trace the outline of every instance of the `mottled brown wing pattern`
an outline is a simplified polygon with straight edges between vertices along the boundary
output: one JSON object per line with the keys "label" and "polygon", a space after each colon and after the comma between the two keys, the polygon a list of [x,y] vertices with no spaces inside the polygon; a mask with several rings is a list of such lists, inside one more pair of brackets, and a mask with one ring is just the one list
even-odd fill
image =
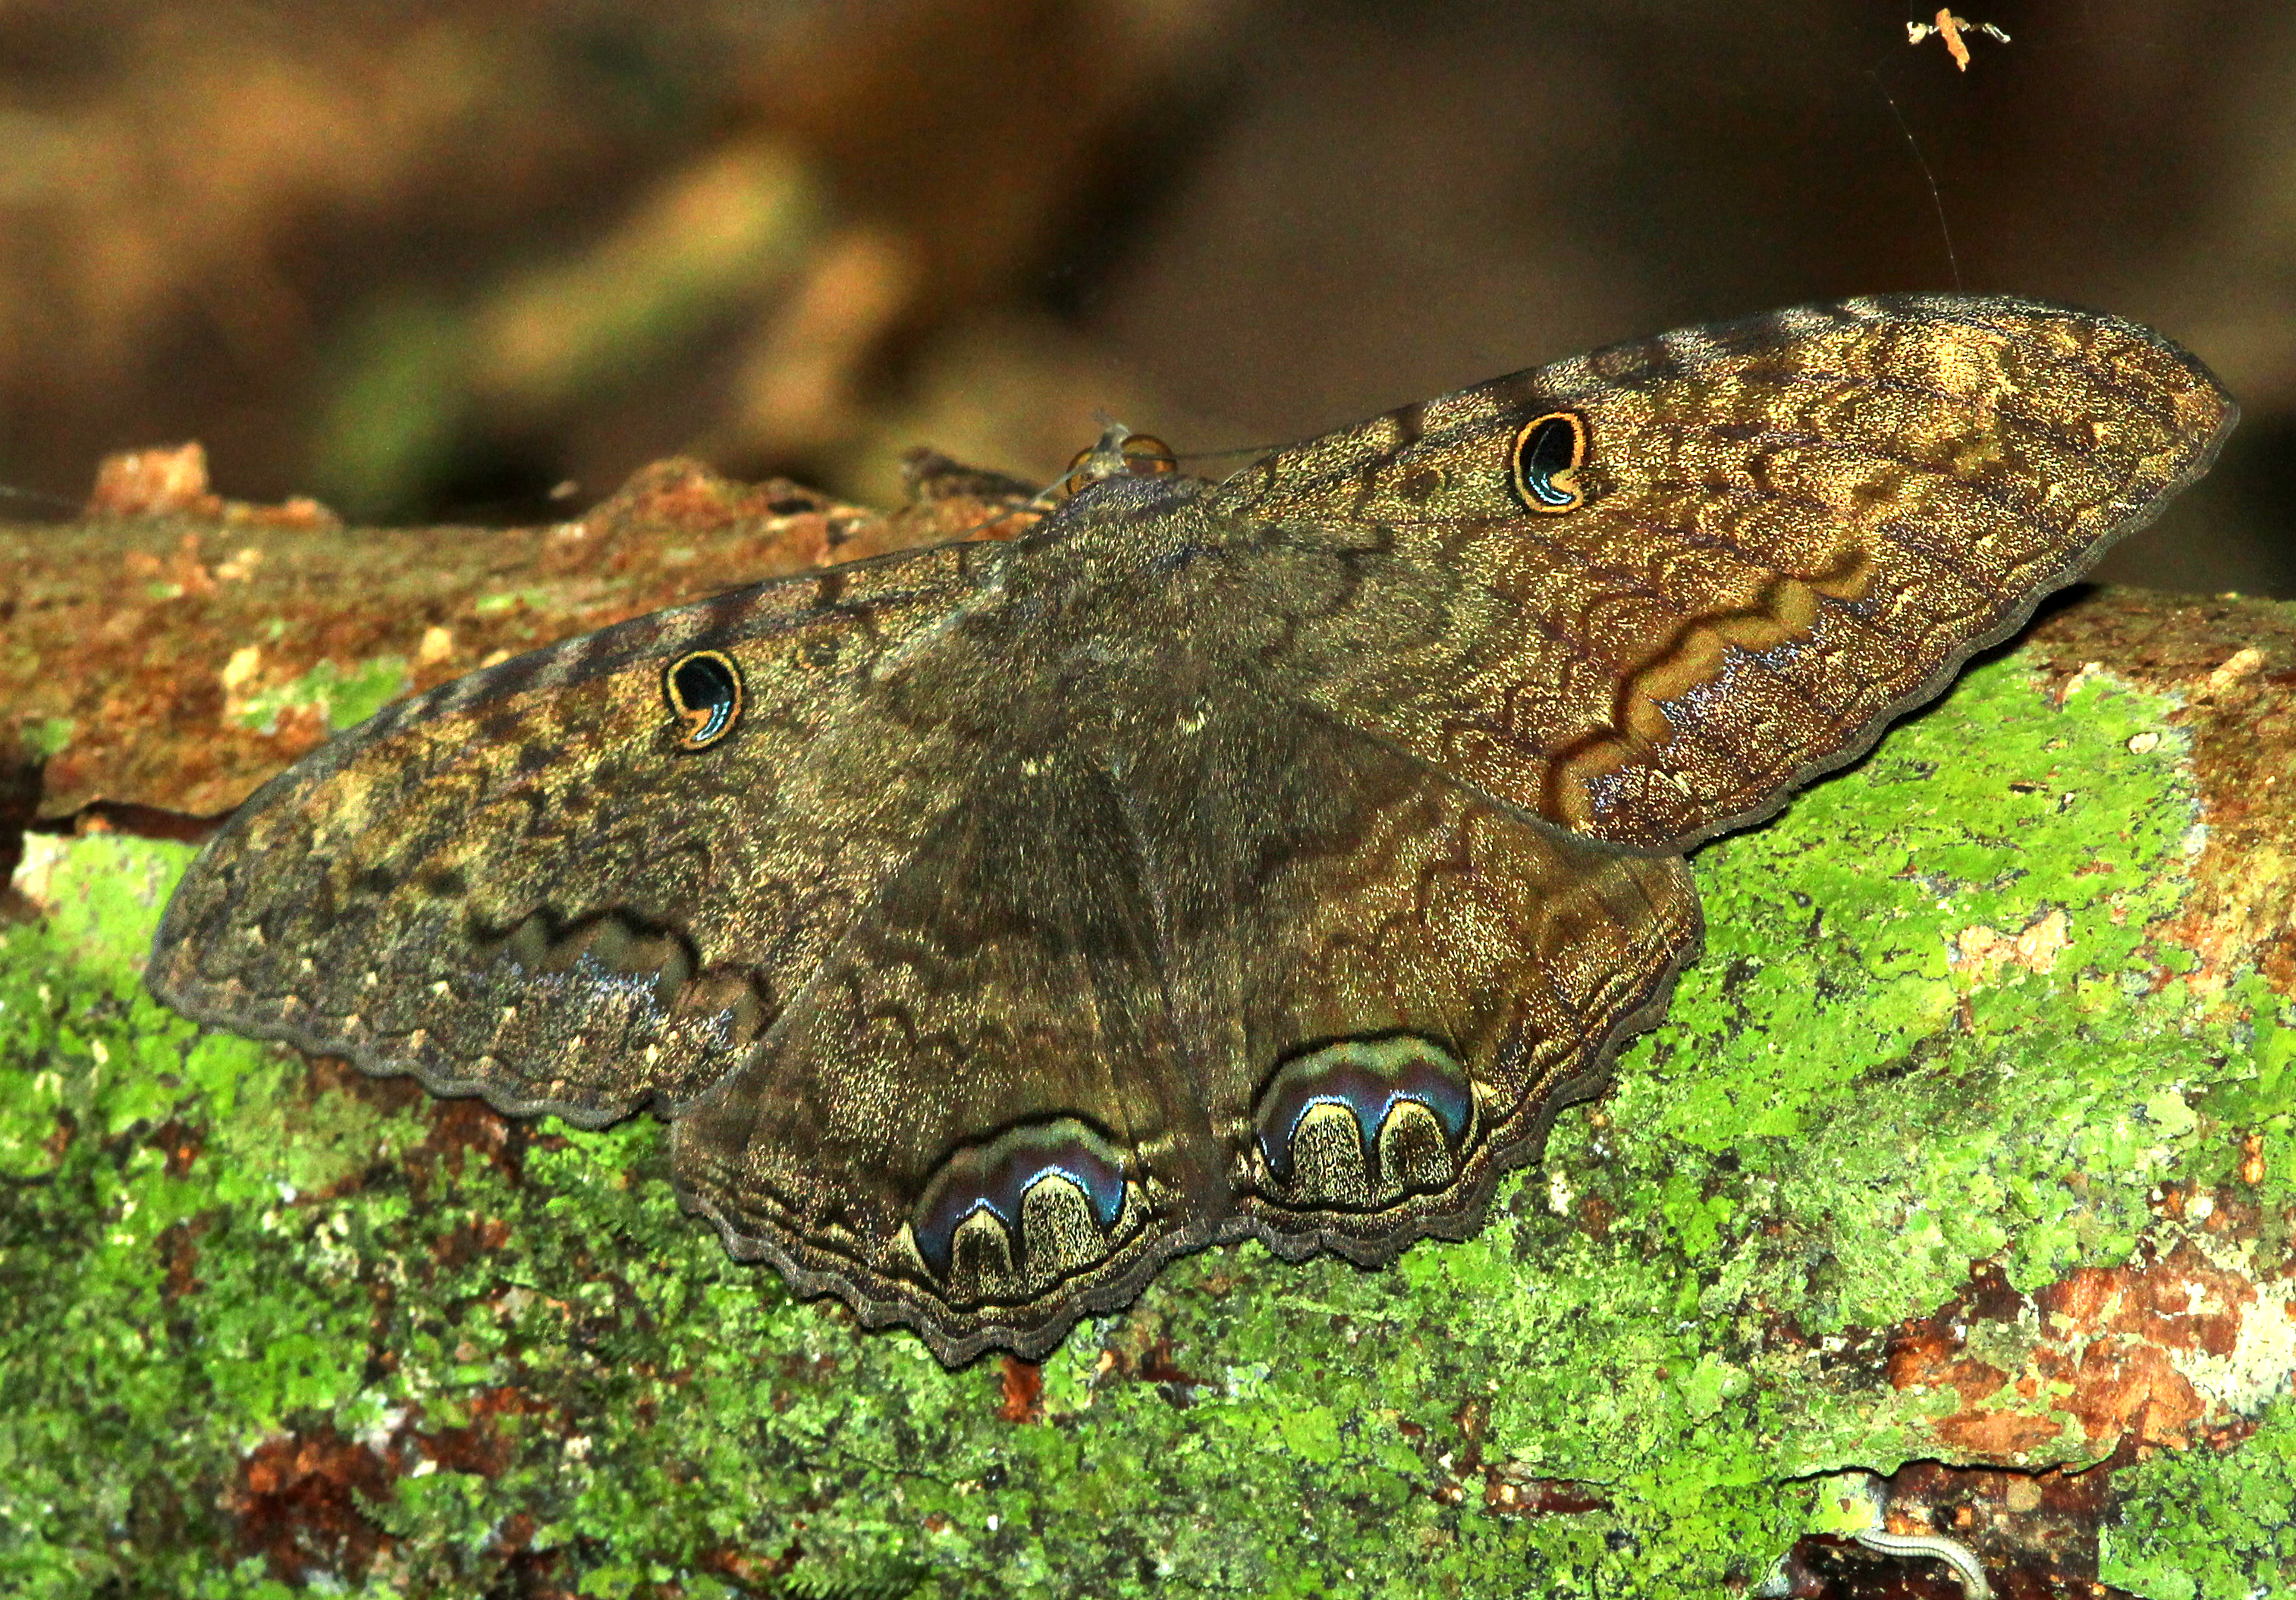
{"label": "mottled brown wing pattern", "polygon": [[[743,1058],[880,879],[914,849],[917,818],[947,808],[971,759],[940,731],[901,725],[864,691],[890,661],[918,647],[971,591],[975,546],[954,545],[750,589],[645,617],[489,668],[390,707],[258,791],[209,845],[167,909],[150,968],[154,990],[189,1016],[351,1058],[370,1072],[412,1072],[439,1093],[479,1093],[514,1113],[548,1110],[591,1124],[691,1097]],[[741,660],[742,722],[721,745],[682,750],[689,728],[664,696],[667,666],[705,644]]]}
{"label": "mottled brown wing pattern", "polygon": [[[1622,345],[1408,408],[1270,456],[1225,486],[1218,509],[1348,554],[1355,592],[1300,639],[1296,658],[1315,703],[1496,797],[1591,837],[1640,848],[1678,848],[1767,814],[1798,783],[1863,751],[1892,715],[1933,695],[1972,651],[2001,638],[2208,464],[2236,411],[2200,363],[2155,334],[2121,320],[2013,299],[1903,295],[1811,307]],[[1538,418],[1558,414],[1583,427],[1584,458],[1566,514],[1524,501],[1504,446]]]}
{"label": "mottled brown wing pattern", "polygon": [[1626,858],[1534,829],[1357,733],[1293,716],[1242,690],[1187,733],[1110,749],[1093,729],[987,775],[981,791],[932,829],[752,1060],[685,1111],[673,1128],[673,1171],[690,1204],[717,1221],[736,1255],[770,1259],[805,1290],[836,1290],[870,1321],[906,1320],[952,1362],[992,1345],[1041,1354],[1083,1313],[1124,1304],[1173,1253],[1253,1233],[1292,1257],[1326,1247],[1372,1262],[1430,1233],[1462,1234],[1480,1220],[1498,1171],[1532,1155],[1556,1108],[1595,1087],[1620,1041],[1653,1019],[1698,931],[1695,899],[1680,861]]}
{"label": "mottled brown wing pattern", "polygon": [[[1701,932],[1696,894],[1680,859],[1626,857],[1531,825],[1353,731],[1308,725],[1291,771],[1295,787],[1241,834],[1258,881],[1196,943],[1187,965],[1233,1041],[1227,1063],[1208,1063],[1207,1097],[1222,1110],[1237,1206],[1246,1229],[1292,1258],[1330,1248],[1367,1265],[1383,1261],[1423,1234],[1460,1237],[1480,1224],[1496,1175],[1538,1156],[1555,1113],[1602,1087],[1616,1049],[1660,1016],[1678,967],[1695,951]],[[1297,831],[1303,816],[1321,824],[1311,836]]]}
{"label": "mottled brown wing pattern", "polygon": [[190,1015],[494,1102],[598,1123],[647,1105],[672,1118],[672,1176],[737,1256],[774,1261],[802,1293],[836,1292],[867,1322],[906,1321],[951,1363],[993,1345],[1041,1354],[1083,1314],[1124,1304],[1173,1253],[1226,1238],[1382,1262],[1414,1238],[1475,1227],[1501,1171],[1537,1158],[1557,1108],[1599,1088],[1620,1043],[1655,1021],[1700,927],[1683,846],[1775,807],[1795,782],[1845,758],[2206,464],[2233,408],[2191,357],[2130,323],[2017,301],[1909,297],[1813,308],[1624,346],[1428,403],[1276,454],[1215,486],[1111,435],[1086,456],[1076,496],[1009,545],[959,544],[755,587],[559,645],[390,707],[254,796],[187,872],[154,943],[152,987]]}

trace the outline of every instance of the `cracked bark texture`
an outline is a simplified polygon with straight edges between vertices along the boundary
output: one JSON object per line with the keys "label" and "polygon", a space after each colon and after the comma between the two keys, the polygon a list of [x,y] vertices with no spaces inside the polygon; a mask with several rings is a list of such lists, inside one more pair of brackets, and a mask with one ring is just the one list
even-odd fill
{"label": "cracked bark texture", "polygon": [[529,646],[767,575],[935,538],[1010,531],[1026,518],[1010,482],[922,462],[916,502],[888,515],[664,462],[581,519],[523,531],[345,529],[315,505],[233,506],[180,453],[113,470],[84,522],[0,528],[0,735],[22,749],[0,792],[0,856],[12,871],[0,956],[0,1587],[36,1593],[244,1593],[319,1582],[378,1594],[1713,1593],[1773,1571],[1808,1595],[1890,1564],[1828,1539],[1835,1473],[1891,1473],[1893,1527],[1950,1533],[2026,1594],[2229,1595],[2296,1581],[2296,606],[2088,590],[2063,601],[1860,764],[1693,859],[1712,930],[1665,1026],[1624,1057],[1611,1093],[1562,1119],[1544,1165],[1504,1186],[1489,1227],[1375,1272],[1221,1248],[1168,1269],[1129,1311],[1082,1326],[1039,1367],[991,1357],[949,1375],[906,1333],[860,1334],[832,1303],[793,1302],[772,1272],[738,1267],[668,1196],[657,1124],[533,1125],[180,1023],[140,992],[143,949],[194,826],[381,701]]}

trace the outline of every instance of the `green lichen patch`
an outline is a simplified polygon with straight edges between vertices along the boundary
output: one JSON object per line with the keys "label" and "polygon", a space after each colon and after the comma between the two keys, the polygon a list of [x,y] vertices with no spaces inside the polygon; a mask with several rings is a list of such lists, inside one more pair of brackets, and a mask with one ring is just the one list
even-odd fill
{"label": "green lichen patch", "polygon": [[67,717],[48,717],[30,721],[23,724],[20,731],[20,741],[26,755],[44,760],[59,755],[70,746],[75,729],[73,719]]}
{"label": "green lichen patch", "polygon": [[1781,1219],[1824,1214],[1828,1262],[1765,1283],[1762,1297],[1816,1335],[1892,1321],[1949,1294],[1976,1259],[2002,1254],[2017,1288],[2036,1288],[2081,1262],[2121,1261],[2149,1217],[2146,1193],[2194,1148],[2196,1125],[2185,1098],[2216,1075],[2224,1037],[2162,981],[2186,956],[2152,934],[2185,892],[2185,845],[2196,815],[2175,735],[2133,754],[2130,739],[2163,723],[2163,704],[2106,680],[2091,680],[2060,706],[2038,694],[2017,665],[2000,664],[1971,674],[1945,713],[1903,729],[1864,768],[1807,795],[1786,826],[1728,841],[1702,862],[1715,933],[1646,1073],[1624,1078],[1620,1120],[1735,1157],[1734,1186]]}
{"label": "green lichen patch", "polygon": [[[1936,1455],[1958,1393],[1890,1385],[1880,1332],[1947,1302],[1982,1256],[2023,1287],[2129,1254],[2156,1186],[2248,1159],[2225,1097],[2276,1104],[2287,1058],[2238,985],[2201,1000],[2172,981],[2180,953],[2153,931],[2180,903],[2194,798],[2173,731],[2136,753],[2131,734],[2166,726],[2164,704],[2096,677],[2056,705],[2011,660],[1973,672],[1948,702],[1768,826],[1702,855],[1710,940],[1664,1028],[1628,1055],[1611,1098],[1561,1121],[1546,1163],[1503,1188],[1491,1225],[1460,1244],[1424,1243],[1380,1273],[1237,1247],[1177,1262],[1128,1311],[1079,1329],[1029,1378],[993,1357],[951,1375],[906,1332],[861,1333],[837,1305],[793,1302],[772,1272],[739,1266],[670,1197],[658,1124],[642,1119],[599,1132],[523,1123],[187,1025],[145,998],[134,975],[182,849],[110,837],[36,845],[45,922],[0,937],[0,1590],[250,1595],[284,1580],[370,1594],[472,1594],[521,1578],[596,1595],[1705,1595],[1759,1578],[1821,1508],[1809,1475]],[[2088,1460],[2103,1450],[2047,1392],[1998,1401],[2032,1424],[2029,1460]],[[1509,1484],[1567,1479],[1591,1509],[1514,1514]]]}
{"label": "green lichen patch", "polygon": [[367,719],[410,686],[406,660],[398,656],[380,656],[348,668],[324,658],[291,682],[258,689],[233,699],[230,714],[242,726],[262,733],[276,732],[282,713],[302,707],[315,708],[330,730],[340,731]]}
{"label": "green lichen patch", "polygon": [[[1999,1258],[2016,1286],[2032,1289],[2079,1264],[2123,1261],[2150,1218],[2148,1192],[2194,1155],[2204,1138],[2185,1098],[2223,1075],[2230,1031],[2156,983],[2180,955],[2147,934],[2179,901],[2193,802],[2169,739],[2136,755],[2127,741],[2163,720],[2160,702],[2100,680],[2055,706],[2010,662],[1973,672],[1941,712],[1898,731],[1874,760],[1806,796],[1781,821],[1706,852],[1698,863],[1711,925],[1706,956],[1685,979],[1666,1027],[1628,1059],[1600,1119],[1563,1122],[1546,1163],[1551,1192],[1518,1195],[1527,1269],[1557,1276],[1543,1295],[1585,1302],[1546,1335],[1572,1384],[1546,1399],[1521,1367],[1512,1396],[1510,1448],[1572,1476],[1598,1464],[1557,1449],[1564,1419],[1603,1393],[1649,1427],[1669,1413],[1648,1371],[1695,1359],[1740,1370],[1749,1400],[1730,1405],[1748,1451],[1775,1473],[1948,1452],[1930,1425],[1956,1398],[1879,1387],[1870,1364],[1835,1366],[1864,1337],[1948,1299],[1980,1258]],[[2032,1398],[2032,1462],[2083,1457],[2092,1448],[2042,1394]],[[1569,1326],[1608,1328],[1679,1329],[1646,1350],[1587,1357]],[[2006,932],[2011,959],[1969,959]],[[2047,929],[2019,961],[2014,935]],[[1498,1246],[1488,1235],[1444,1259]]]}
{"label": "green lichen patch", "polygon": [[489,593],[480,596],[472,603],[471,608],[473,614],[481,616],[497,616],[524,608],[539,609],[549,606],[554,597],[548,590],[530,586],[524,589]]}
{"label": "green lichen patch", "polygon": [[2283,1398],[2267,1411],[2255,1433],[2234,1454],[2208,1450],[2157,1456],[2115,1478],[2120,1509],[2104,1531],[2099,1575],[2104,1581],[2153,1600],[2244,1600],[2296,1593],[2296,1401]]}

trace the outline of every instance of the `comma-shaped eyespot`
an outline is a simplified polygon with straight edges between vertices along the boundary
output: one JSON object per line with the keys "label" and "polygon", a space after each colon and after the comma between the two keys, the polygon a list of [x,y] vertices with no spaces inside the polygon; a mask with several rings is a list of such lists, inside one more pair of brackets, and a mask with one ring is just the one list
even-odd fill
{"label": "comma-shaped eyespot", "polygon": [[1259,1098],[1256,1116],[1258,1144],[1273,1198],[1284,1204],[1305,1209],[1376,1210],[1393,1204],[1408,1194],[1438,1191],[1456,1181],[1475,1116],[1475,1099],[1465,1069],[1448,1051],[1423,1037],[1398,1035],[1343,1041],[1300,1055],[1278,1069]]}
{"label": "comma-shaped eyespot", "polygon": [[730,657],[715,649],[692,651],[676,659],[663,673],[664,697],[684,729],[677,739],[677,749],[692,752],[708,748],[726,739],[739,722],[744,701],[744,687],[740,670]]}
{"label": "comma-shaped eyespot", "polygon": [[1103,1261],[1131,1231],[1136,1210],[1121,1155],[1105,1138],[1076,1118],[1065,1117],[1010,1130],[992,1139],[956,1150],[935,1173],[913,1214],[908,1232],[918,1257],[953,1304],[1010,1303],[1034,1298],[1060,1280]]}
{"label": "comma-shaped eyespot", "polygon": [[1509,454],[1510,485],[1518,501],[1534,514],[1554,515],[1570,511],[1584,502],[1584,494],[1576,482],[1578,470],[1587,461],[1588,437],[1586,420],[1575,412],[1561,411],[1544,414],[1525,424],[1514,436]]}

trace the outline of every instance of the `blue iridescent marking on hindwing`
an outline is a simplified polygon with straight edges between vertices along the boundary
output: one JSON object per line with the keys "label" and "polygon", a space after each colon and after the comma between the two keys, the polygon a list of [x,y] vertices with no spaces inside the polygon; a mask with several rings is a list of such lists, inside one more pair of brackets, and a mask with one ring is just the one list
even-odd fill
{"label": "blue iridescent marking on hindwing", "polygon": [[1022,1203],[1028,1192],[1042,1180],[1056,1177],[1070,1182],[1085,1197],[1103,1230],[1112,1229],[1124,1211],[1125,1174],[1112,1155],[1064,1129],[1021,1129],[976,1150],[962,1151],[945,1171],[945,1180],[920,1210],[912,1226],[918,1250],[931,1270],[946,1279],[952,1265],[955,1235],[967,1220],[983,1210],[995,1216],[1019,1242]]}
{"label": "blue iridescent marking on hindwing", "polygon": [[1455,1149],[1472,1121],[1472,1095],[1458,1067],[1443,1051],[1421,1041],[1399,1039],[1342,1043],[1295,1060],[1280,1072],[1263,1099],[1258,1137],[1267,1167],[1281,1180],[1289,1180],[1292,1171],[1292,1146],[1306,1118],[1317,1105],[1344,1106],[1353,1119],[1369,1167],[1382,1131],[1398,1106],[1407,1102],[1422,1106],[1436,1118]]}

